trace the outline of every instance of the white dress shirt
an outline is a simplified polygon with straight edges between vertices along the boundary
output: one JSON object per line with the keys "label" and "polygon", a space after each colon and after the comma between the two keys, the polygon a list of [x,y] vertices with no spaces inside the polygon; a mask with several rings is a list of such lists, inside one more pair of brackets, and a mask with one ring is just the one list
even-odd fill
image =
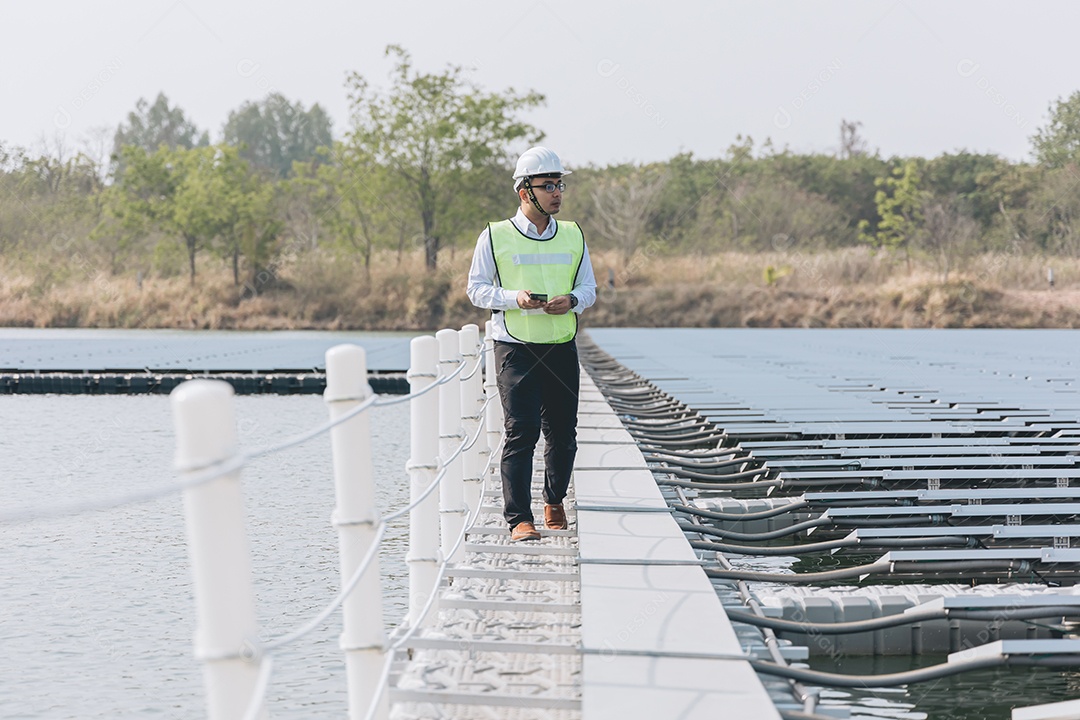
{"label": "white dress shirt", "polygon": [[[488,230],[486,226],[479,236],[474,253],[468,279],[467,295],[475,306],[486,309],[503,311],[518,308],[517,297],[519,291],[500,287],[496,282],[496,267]],[[596,283],[587,245],[585,243],[582,260],[579,267],[572,292],[579,302],[572,312],[580,313],[594,304],[596,299]],[[527,237],[542,241],[552,238],[556,234],[557,223],[554,217],[550,218],[548,225],[543,233],[539,233],[534,225],[519,208],[511,221]],[[493,340],[516,343],[521,342],[510,336],[505,327],[505,315],[500,312],[493,314]]]}

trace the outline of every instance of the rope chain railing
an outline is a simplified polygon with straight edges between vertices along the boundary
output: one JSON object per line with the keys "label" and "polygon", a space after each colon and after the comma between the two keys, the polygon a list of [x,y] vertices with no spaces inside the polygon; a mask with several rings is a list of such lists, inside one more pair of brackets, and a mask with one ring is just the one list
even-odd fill
{"label": "rope chain railing", "polygon": [[[484,482],[501,445],[501,411],[493,378],[493,345],[488,337],[481,343],[477,326],[468,324],[460,331],[449,330],[411,340],[408,397],[376,402],[368,384],[364,349],[346,344],[327,351],[327,400],[331,421],[267,450],[245,453],[236,452],[231,389],[226,383],[198,379],[177,387],[173,399],[177,430],[177,466],[188,475],[176,486],[184,490],[199,625],[196,635],[196,656],[204,662],[209,718],[261,719],[273,669],[275,652],[319,628],[339,606],[344,612],[340,644],[345,654],[350,718],[384,719],[390,710],[386,688],[395,653],[431,620],[447,566],[460,559],[465,537],[480,514]],[[337,505],[331,518],[339,534],[342,587],[333,599],[302,626],[262,644],[255,639],[255,614],[239,484],[240,461],[296,445],[330,431]],[[380,517],[375,502],[368,408],[410,401],[410,502],[404,507]],[[390,522],[409,514],[409,611],[387,640],[383,620],[378,553]],[[486,378],[480,373],[481,363],[487,363]]]}
{"label": "rope chain railing", "polygon": [[189,474],[178,480],[142,490],[133,491],[110,497],[94,498],[72,502],[7,509],[0,511],[0,524],[16,525],[39,520],[84,514],[90,512],[114,509],[130,505],[148,502],[179,493],[188,488],[206,483],[235,471],[256,459],[283,451],[302,444],[329,431],[333,428],[372,407],[383,407],[403,403],[434,390],[458,377],[464,368],[465,362],[449,376],[442,377],[420,390],[401,396],[381,399],[374,395],[342,416],[269,447],[245,451],[237,449],[227,457],[200,467],[175,467],[178,472]]}
{"label": "rope chain railing", "polygon": [[[182,492],[196,605],[195,657],[202,661],[210,720],[255,720],[266,717],[265,697],[273,676],[275,653],[320,627],[340,607],[344,613],[340,645],[345,654],[349,719],[385,720],[390,710],[386,688],[394,655],[432,619],[446,569],[462,557],[465,536],[479,517],[485,481],[501,448],[503,419],[494,377],[494,355],[489,326],[483,342],[476,324],[415,338],[410,343],[409,395],[379,400],[367,382],[366,351],[356,345],[339,345],[326,352],[328,422],[269,447],[245,451],[238,448],[233,388],[225,381],[198,379],[180,384],[171,395],[176,437],[177,481],[140,491],[70,503],[15,508],[0,512],[0,524],[16,524],[126,506]],[[267,642],[258,641],[249,546],[246,536],[240,470],[252,460],[292,448],[324,434],[330,433],[336,501],[332,521],[339,535],[341,587],[338,593],[306,623]],[[410,502],[403,507],[381,516],[376,505],[368,409],[410,402]],[[384,626],[378,555],[390,522],[409,514],[409,610],[404,620],[387,635]]]}

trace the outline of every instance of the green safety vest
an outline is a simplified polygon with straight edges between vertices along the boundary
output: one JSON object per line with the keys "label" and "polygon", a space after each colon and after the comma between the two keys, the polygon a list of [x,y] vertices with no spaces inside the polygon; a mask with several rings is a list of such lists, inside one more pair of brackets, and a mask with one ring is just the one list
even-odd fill
{"label": "green safety vest", "polygon": [[[577,224],[569,221],[557,223],[555,235],[545,240],[536,240],[525,235],[509,219],[488,225],[492,249],[496,267],[496,283],[503,288],[517,291],[524,289],[538,293],[546,293],[549,298],[570,293],[573,289],[578,271],[584,255],[584,237]],[[572,310],[563,315],[549,315],[541,309],[524,310],[520,309],[504,310],[505,326],[511,337],[526,343],[553,344],[569,342],[577,335],[577,313]]]}

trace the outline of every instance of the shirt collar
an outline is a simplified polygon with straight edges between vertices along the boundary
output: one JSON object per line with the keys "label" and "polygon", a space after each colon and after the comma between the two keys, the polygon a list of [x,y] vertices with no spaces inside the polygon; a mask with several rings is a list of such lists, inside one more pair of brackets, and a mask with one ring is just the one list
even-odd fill
{"label": "shirt collar", "polygon": [[520,231],[528,237],[543,240],[549,239],[555,235],[557,224],[554,217],[550,218],[548,225],[543,234],[539,233],[535,225],[531,222],[520,208],[511,220]]}

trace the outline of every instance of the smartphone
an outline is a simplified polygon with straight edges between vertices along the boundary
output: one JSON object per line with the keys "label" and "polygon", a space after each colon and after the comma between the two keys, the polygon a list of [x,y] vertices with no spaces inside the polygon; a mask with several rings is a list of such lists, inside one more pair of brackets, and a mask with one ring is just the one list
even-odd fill
{"label": "smartphone", "polygon": [[538,302],[548,302],[548,294],[534,293],[530,292],[529,295],[531,300]]}

